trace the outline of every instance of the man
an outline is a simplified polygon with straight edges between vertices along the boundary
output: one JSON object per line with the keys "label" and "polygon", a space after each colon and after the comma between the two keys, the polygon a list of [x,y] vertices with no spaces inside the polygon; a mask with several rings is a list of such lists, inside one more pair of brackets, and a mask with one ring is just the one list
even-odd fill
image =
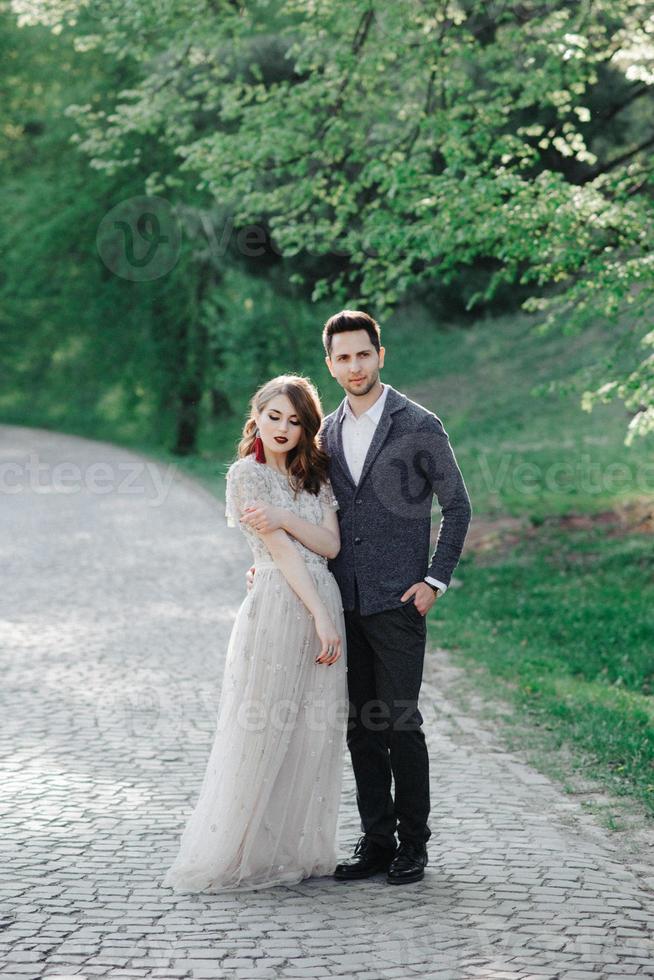
{"label": "man", "polygon": [[[462,551],[472,512],[468,492],[440,418],[379,379],[385,355],[377,322],[364,311],[344,310],[327,319],[323,332],[327,368],[347,394],[339,408],[324,419],[321,433],[323,446],[331,456],[330,477],[339,506],[341,550],[329,564],[342,593],[346,630],[348,688],[350,704],[347,738],[357,789],[357,801],[363,833],[351,858],[335,867],[336,880],[357,880],[385,870],[390,883],[406,883],[423,879],[429,836],[429,762],[418,704],[426,642],[426,615],[438,596],[445,592]],[[432,495],[436,494],[442,515],[436,549],[429,562]],[[391,797],[391,776],[394,780],[395,798]]]}
{"label": "man", "polygon": [[[330,457],[330,481],[339,504],[340,552],[329,564],[341,590],[346,630],[349,713],[347,739],[357,788],[357,803],[363,832],[350,859],[338,864],[333,875],[338,881],[357,880],[385,871],[388,882],[399,884],[423,879],[430,831],[429,762],[418,704],[426,642],[426,615],[438,596],[446,591],[462,550],[472,513],[468,493],[440,418],[379,379],[385,355],[377,322],[364,311],[344,310],[328,319],[322,333],[327,368],[347,394],[337,410],[324,418],[320,438]],[[436,549],[429,561],[432,498],[436,494],[442,514]]]}

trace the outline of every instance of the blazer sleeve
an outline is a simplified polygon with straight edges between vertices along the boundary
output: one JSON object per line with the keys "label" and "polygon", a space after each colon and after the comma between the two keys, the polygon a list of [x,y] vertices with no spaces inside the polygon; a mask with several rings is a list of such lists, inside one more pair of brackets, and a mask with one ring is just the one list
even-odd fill
{"label": "blazer sleeve", "polygon": [[430,414],[426,423],[428,434],[428,451],[422,454],[421,467],[437,498],[441,511],[441,518],[435,550],[431,557],[427,575],[443,582],[448,586],[454,570],[459,561],[471,519],[472,511],[470,500],[465,483],[447,434],[442,422],[438,416]]}

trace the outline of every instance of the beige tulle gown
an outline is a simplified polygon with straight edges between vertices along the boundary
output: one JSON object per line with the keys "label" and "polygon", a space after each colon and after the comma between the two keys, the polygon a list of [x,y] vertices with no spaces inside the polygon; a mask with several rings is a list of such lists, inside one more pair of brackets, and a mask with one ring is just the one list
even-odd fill
{"label": "beige tulle gown", "polygon": [[345,628],[341,594],[324,558],[291,538],[302,557],[342,639],[342,656],[332,665],[314,663],[322,646],[307,608],[287,582],[258,533],[238,521],[244,507],[255,500],[280,506],[315,524],[322,523],[325,508],[339,508],[328,480],[317,495],[301,490],[296,498],[285,475],[250,456],[234,461],[227,474],[226,513],[228,526],[240,526],[251,548],[256,569],[253,587],[246,595],[238,611],[227,648],[215,736],[198,799],[181,836],[179,851],[163,882],[177,891],[208,892],[243,890],[295,883],[307,877],[331,875],[337,862],[336,833],[341,792],[348,707]]}

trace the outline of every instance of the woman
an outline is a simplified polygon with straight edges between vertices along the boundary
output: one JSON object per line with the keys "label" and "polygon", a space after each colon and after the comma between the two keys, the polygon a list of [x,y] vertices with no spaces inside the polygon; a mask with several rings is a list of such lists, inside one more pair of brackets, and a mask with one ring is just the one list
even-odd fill
{"label": "woman", "polygon": [[255,582],[239,608],[228,645],[215,738],[197,803],[184,830],[177,857],[163,880],[177,891],[209,892],[243,890],[298,882],[309,876],[331,875],[337,862],[335,839],[342,778],[345,728],[348,708],[343,607],[340,592],[326,562],[341,550],[336,501],[328,477],[328,458],[318,439],[323,414],[316,388],[303,376],[285,375],[272,379],[254,394],[236,459],[227,472],[225,512],[229,526],[240,525],[252,550],[256,569]]}

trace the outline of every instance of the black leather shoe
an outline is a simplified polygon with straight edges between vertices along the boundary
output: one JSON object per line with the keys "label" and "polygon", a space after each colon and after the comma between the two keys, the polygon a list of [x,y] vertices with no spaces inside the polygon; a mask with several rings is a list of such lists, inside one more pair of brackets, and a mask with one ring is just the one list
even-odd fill
{"label": "black leather shoe", "polygon": [[334,872],[334,878],[338,880],[352,880],[366,878],[383,871],[387,871],[397,851],[396,847],[388,849],[363,835],[358,841],[352,857],[337,865]]}
{"label": "black leather shoe", "polygon": [[395,884],[399,884],[417,881],[424,877],[424,868],[428,861],[427,849],[425,844],[406,841],[401,841],[396,854],[388,869],[387,876],[387,882]]}

